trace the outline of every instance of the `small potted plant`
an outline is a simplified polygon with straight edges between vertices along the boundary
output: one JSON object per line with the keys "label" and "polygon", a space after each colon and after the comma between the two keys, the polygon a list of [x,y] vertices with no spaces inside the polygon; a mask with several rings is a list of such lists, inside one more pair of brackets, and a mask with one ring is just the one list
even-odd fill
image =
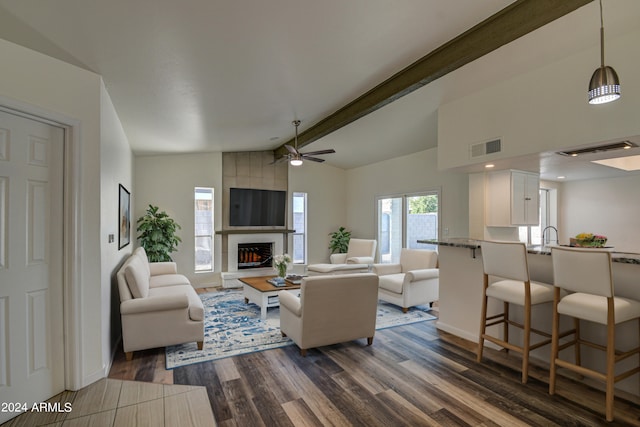
{"label": "small potted plant", "polygon": [[146,251],[149,262],[155,262],[172,261],[170,254],[177,250],[178,243],[181,242],[180,237],[176,235],[176,231],[182,228],[164,211],[159,211],[158,206],[149,205],[145,214],[137,220],[137,231],[141,233],[138,237],[141,245]]}
{"label": "small potted plant", "polygon": [[346,230],[345,227],[340,227],[337,231],[330,233],[329,234],[331,238],[329,246],[331,253],[347,253],[348,249],[348,245],[351,237],[351,232]]}

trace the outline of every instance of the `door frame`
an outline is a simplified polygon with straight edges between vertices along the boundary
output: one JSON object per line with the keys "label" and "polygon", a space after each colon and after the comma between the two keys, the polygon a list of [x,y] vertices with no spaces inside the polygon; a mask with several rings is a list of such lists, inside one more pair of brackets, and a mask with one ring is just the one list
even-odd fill
{"label": "door frame", "polygon": [[81,342],[82,330],[81,291],[80,281],[82,270],[82,265],[74,260],[79,259],[81,244],[80,240],[81,232],[80,174],[81,159],[80,154],[80,134],[81,122],[68,116],[0,95],[0,111],[64,128],[63,205],[63,277],[62,290],[63,294],[64,362],[64,381],[66,390],[77,390],[82,387],[83,353]]}

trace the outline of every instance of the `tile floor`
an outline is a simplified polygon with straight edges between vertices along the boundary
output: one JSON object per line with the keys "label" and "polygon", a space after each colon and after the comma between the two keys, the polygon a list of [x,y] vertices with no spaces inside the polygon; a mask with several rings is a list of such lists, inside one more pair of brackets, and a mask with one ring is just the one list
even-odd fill
{"label": "tile floor", "polygon": [[[34,426],[77,427],[118,427],[147,425],[157,427],[206,427],[217,426],[207,396],[206,388],[197,386],[171,385],[109,379],[105,378],[76,392],[63,392],[46,401],[52,403],[58,402],[62,412],[27,412],[5,423],[1,427]],[[70,412],[64,412],[65,405],[70,408]]]}

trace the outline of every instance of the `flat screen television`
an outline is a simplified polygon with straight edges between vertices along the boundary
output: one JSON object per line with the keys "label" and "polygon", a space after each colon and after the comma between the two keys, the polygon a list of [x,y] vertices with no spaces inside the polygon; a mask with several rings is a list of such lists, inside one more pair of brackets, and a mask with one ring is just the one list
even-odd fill
{"label": "flat screen television", "polygon": [[230,188],[230,205],[229,226],[285,226],[286,204],[286,191],[253,189],[239,188]]}

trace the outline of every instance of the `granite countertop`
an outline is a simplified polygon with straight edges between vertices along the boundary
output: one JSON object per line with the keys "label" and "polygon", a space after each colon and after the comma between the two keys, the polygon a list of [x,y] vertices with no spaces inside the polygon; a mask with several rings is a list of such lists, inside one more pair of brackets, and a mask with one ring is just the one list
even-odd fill
{"label": "granite countertop", "polygon": [[[474,249],[480,249],[482,240],[463,238],[447,238],[438,240],[431,239],[419,240],[416,242],[421,243],[436,244],[434,245]],[[622,252],[612,251],[612,262],[615,262],[640,265],[640,253]],[[551,246],[530,246],[526,249],[529,254],[546,255],[551,255]]]}

